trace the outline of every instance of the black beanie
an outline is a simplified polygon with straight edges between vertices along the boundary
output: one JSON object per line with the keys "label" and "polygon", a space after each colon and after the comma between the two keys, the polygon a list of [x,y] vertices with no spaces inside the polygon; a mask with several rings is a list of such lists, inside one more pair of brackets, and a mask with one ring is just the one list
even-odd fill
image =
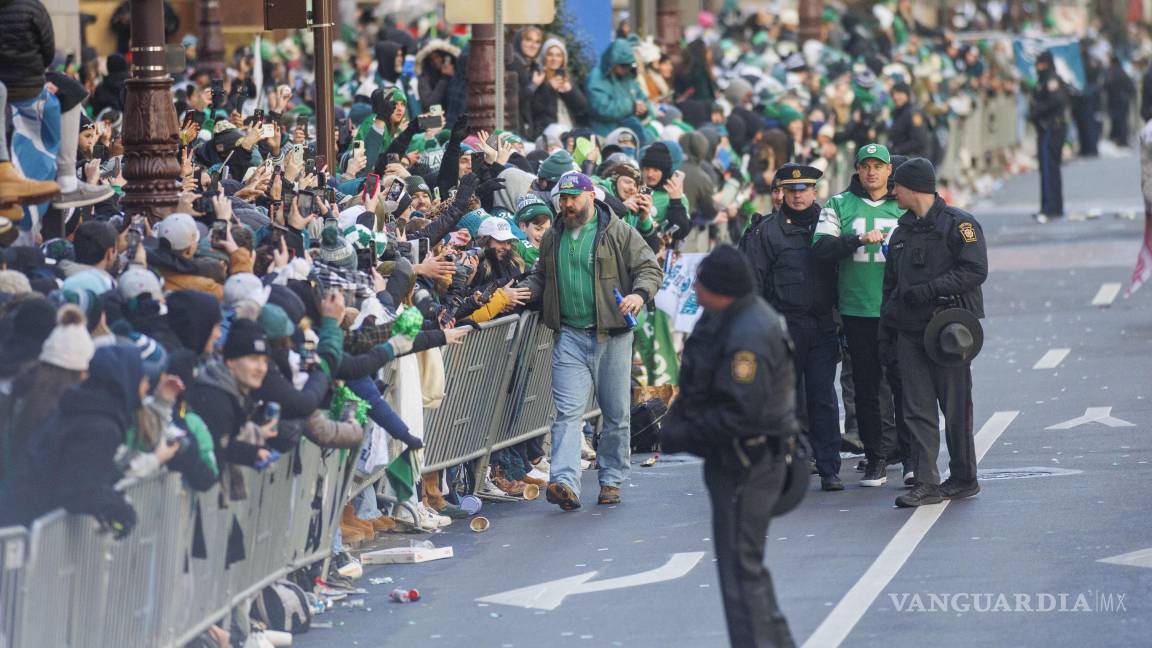
{"label": "black beanie", "polygon": [[932,194],[936,193],[936,176],[934,167],[930,161],[924,158],[911,158],[896,169],[893,175],[895,185],[899,185],[919,193]]}
{"label": "black beanie", "polygon": [[663,174],[662,182],[668,180],[672,173],[672,157],[666,145],[660,141],[648,147],[642,156],[640,166],[643,168],[655,168],[660,170]]}
{"label": "black beanie", "polygon": [[737,248],[727,244],[716,247],[700,264],[697,271],[697,281],[711,292],[721,295],[733,297],[741,297],[753,292],[753,279],[752,272],[744,256]]}
{"label": "black beanie", "polygon": [[223,350],[224,359],[233,359],[253,355],[267,355],[268,350],[266,340],[263,331],[258,324],[247,319],[237,318],[232,321]]}

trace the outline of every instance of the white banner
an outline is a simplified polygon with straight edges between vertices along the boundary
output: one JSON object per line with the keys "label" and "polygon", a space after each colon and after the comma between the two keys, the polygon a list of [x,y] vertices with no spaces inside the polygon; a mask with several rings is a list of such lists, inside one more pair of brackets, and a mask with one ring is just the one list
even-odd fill
{"label": "white banner", "polygon": [[696,294],[692,286],[695,280],[697,267],[707,254],[704,253],[682,254],[665,275],[663,283],[655,298],[655,305],[672,319],[673,331],[690,333],[703,312],[696,299]]}

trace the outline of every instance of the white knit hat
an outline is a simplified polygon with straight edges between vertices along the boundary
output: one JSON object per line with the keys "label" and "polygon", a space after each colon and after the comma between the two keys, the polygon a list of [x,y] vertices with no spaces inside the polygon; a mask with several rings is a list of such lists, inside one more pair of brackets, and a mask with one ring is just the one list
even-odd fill
{"label": "white knit hat", "polygon": [[67,304],[59,310],[57,317],[57,325],[51,332],[44,343],[39,358],[41,362],[74,371],[86,371],[95,351],[95,345],[87,329],[84,313],[76,305]]}
{"label": "white knit hat", "polygon": [[18,295],[32,292],[29,280],[24,274],[14,270],[2,270],[0,273],[0,293],[4,293],[12,295]]}

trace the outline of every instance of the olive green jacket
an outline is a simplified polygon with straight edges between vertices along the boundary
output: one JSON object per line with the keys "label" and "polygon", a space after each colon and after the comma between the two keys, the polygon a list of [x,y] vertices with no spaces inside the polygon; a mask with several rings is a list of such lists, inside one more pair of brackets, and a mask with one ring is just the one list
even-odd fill
{"label": "olive green jacket", "polygon": [[[619,289],[622,295],[637,294],[648,304],[663,282],[663,273],[652,250],[636,229],[614,216],[609,207],[601,201],[595,201],[597,224],[594,263],[595,283],[596,330],[602,334],[620,333],[628,329],[627,324],[616,303],[613,288]],[[561,326],[560,303],[558,291],[557,262],[558,252],[557,243],[565,231],[564,221],[558,218],[541,240],[539,261],[535,272],[527,277],[521,285],[530,289],[532,293],[531,302],[540,304],[543,324],[559,332]]]}

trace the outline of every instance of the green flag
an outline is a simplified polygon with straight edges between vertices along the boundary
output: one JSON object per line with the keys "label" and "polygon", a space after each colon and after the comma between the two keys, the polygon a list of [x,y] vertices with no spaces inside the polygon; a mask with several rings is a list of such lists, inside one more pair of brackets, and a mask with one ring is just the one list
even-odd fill
{"label": "green flag", "polygon": [[407,501],[415,494],[415,481],[419,474],[412,449],[407,449],[399,455],[396,459],[389,463],[386,469],[386,475],[391,486],[396,495],[398,501]]}
{"label": "green flag", "polygon": [[637,325],[635,329],[635,348],[643,360],[647,376],[647,385],[652,386],[671,384],[678,384],[679,372],[679,361],[673,341],[670,318],[661,309],[652,313],[642,310],[637,316]]}

